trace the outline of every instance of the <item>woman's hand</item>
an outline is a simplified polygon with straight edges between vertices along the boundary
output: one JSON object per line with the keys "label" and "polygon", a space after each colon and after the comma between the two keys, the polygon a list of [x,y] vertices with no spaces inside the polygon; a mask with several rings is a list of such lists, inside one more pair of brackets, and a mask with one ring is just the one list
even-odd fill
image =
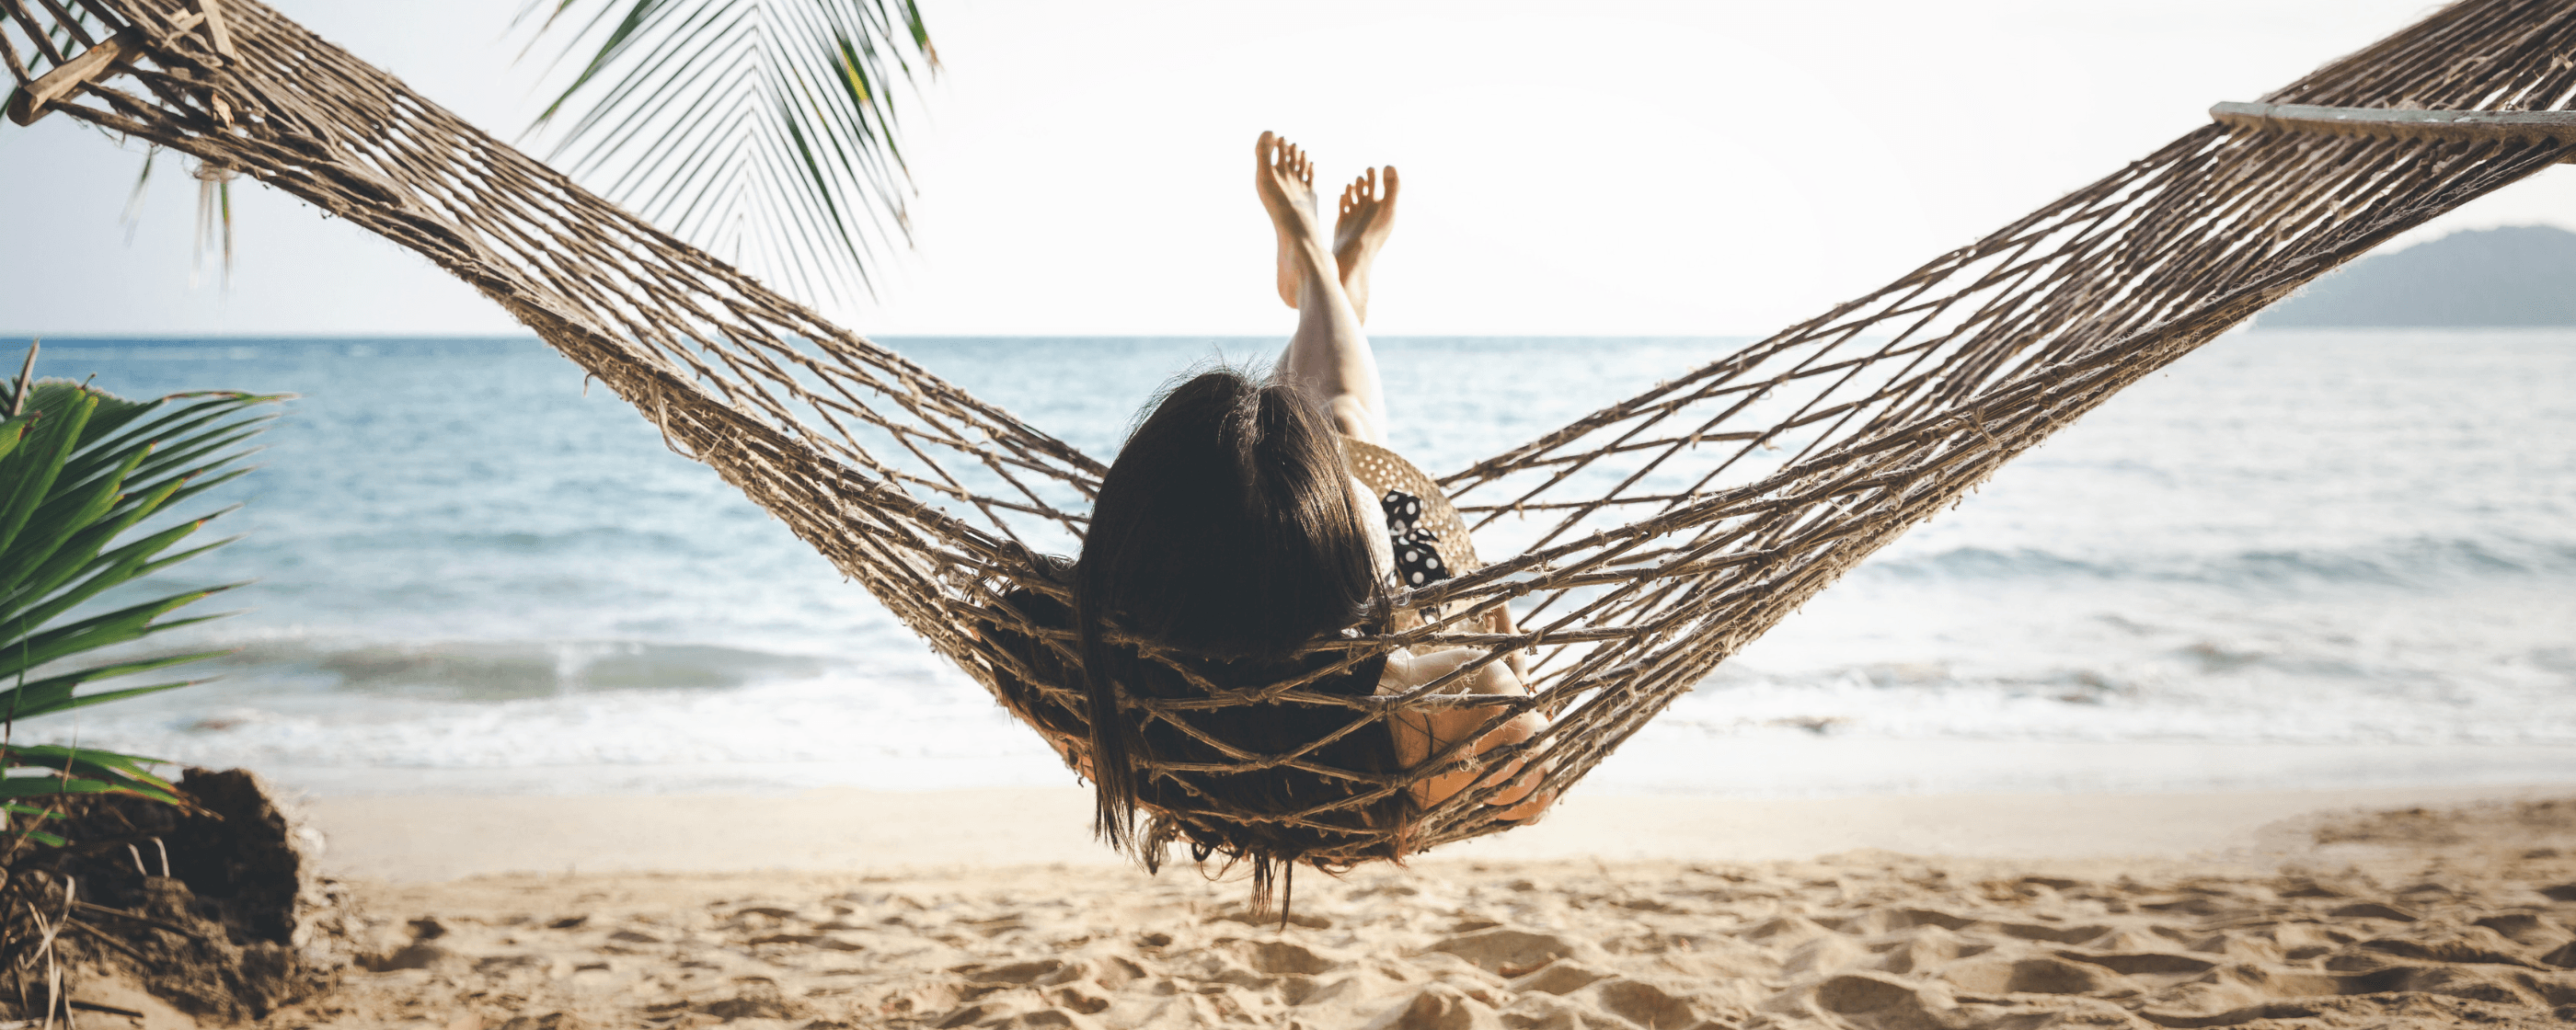
{"label": "woman's hand", "polygon": [[[1517,635],[1518,631],[1513,617],[1507,605],[1499,604],[1483,613],[1489,631],[1498,635]],[[1528,677],[1526,648],[1515,647],[1505,653],[1505,659],[1516,679],[1525,685]],[[1519,692],[1527,692],[1525,686]]]}

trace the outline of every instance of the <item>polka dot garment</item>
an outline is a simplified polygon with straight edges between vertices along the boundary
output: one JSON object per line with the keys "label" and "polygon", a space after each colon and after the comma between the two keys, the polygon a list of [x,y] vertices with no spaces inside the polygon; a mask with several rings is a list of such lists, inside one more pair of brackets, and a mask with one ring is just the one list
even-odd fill
{"label": "polka dot garment", "polygon": [[1421,525],[1425,508],[1421,497],[1399,490],[1390,489],[1380,498],[1394,555],[1394,574],[1400,588],[1417,588],[1449,578],[1454,574],[1438,554],[1439,536]]}
{"label": "polka dot garment", "polygon": [[[1435,482],[1400,456],[1379,446],[1346,436],[1340,439],[1351,474],[1365,489],[1365,496],[1380,498],[1382,502],[1399,495],[1407,501],[1396,511],[1389,511],[1389,532],[1395,556],[1400,557],[1410,543],[1417,556],[1413,567],[1398,566],[1388,570],[1388,582],[1401,590],[1470,574],[1482,566],[1474,550],[1471,533]],[[1422,572],[1420,585],[1411,582],[1413,572]]]}

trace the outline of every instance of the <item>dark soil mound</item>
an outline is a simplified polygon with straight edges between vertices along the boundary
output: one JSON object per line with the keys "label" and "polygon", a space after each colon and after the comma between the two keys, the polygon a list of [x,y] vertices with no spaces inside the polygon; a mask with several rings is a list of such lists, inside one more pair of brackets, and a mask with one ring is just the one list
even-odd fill
{"label": "dark soil mound", "polygon": [[[191,812],[141,798],[89,794],[61,800],[62,818],[45,822],[45,829],[71,842],[63,847],[43,847],[19,840],[6,858],[6,886],[0,886],[0,943],[11,960],[0,975],[18,981],[0,988],[0,1010],[19,1008],[16,1018],[43,1019],[45,1007],[78,996],[81,977],[102,974],[129,979],[187,1013],[227,1021],[256,1019],[327,984],[330,973],[303,953],[315,915],[331,908],[331,900],[315,886],[289,820],[252,773],[190,769],[178,785],[203,811]],[[48,989],[57,973],[65,978],[60,991]]]}

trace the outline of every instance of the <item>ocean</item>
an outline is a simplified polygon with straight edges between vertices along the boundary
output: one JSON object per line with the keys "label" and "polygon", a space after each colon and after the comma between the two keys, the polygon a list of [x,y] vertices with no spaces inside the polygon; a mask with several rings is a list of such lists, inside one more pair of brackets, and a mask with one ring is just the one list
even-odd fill
{"label": "ocean", "polygon": [[[1595,772],[1582,789],[1765,797],[1954,791],[2274,789],[2561,781],[2576,777],[2576,330],[2301,331],[2236,332],[2131,389],[1866,563],[1699,686]],[[136,397],[211,388],[293,392],[252,474],[190,510],[244,504],[209,528],[243,540],[162,574],[170,588],[255,581],[204,605],[242,612],[157,641],[240,649],[200,668],[214,683],[18,725],[17,738],[74,741],[198,765],[251,767],[309,794],[769,792],[835,784],[880,789],[1066,785],[1076,782],[1031,735],[794,537],[703,468],[668,451],[650,424],[533,339],[221,339],[50,339],[37,369]],[[1399,450],[1438,475],[1732,350],[1741,339],[1380,339]],[[1206,361],[1266,361],[1277,339],[886,339],[933,370],[1106,460],[1144,400],[1175,374]]]}

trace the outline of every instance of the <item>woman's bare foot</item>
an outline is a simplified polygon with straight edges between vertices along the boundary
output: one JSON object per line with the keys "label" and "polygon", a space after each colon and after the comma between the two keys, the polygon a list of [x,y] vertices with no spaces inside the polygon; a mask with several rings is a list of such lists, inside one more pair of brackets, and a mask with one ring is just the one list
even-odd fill
{"label": "woman's bare foot", "polygon": [[1391,233],[1399,179],[1396,168],[1390,165],[1381,169],[1372,169],[1345,188],[1340,198],[1333,247],[1339,278],[1358,316],[1365,322],[1368,308],[1370,266]]}
{"label": "woman's bare foot", "polygon": [[1304,388],[1326,407],[1340,431],[1362,441],[1383,444],[1385,417],[1383,386],[1362,324],[1343,287],[1331,244],[1316,207],[1312,167],[1300,149],[1265,131],[1256,145],[1256,184],[1262,203],[1273,221],[1280,247],[1279,278],[1283,298],[1293,297],[1299,322],[1273,371],[1274,381]]}
{"label": "woman's bare foot", "polygon": [[1284,302],[1297,308],[1306,274],[1335,275],[1322,233],[1312,182],[1312,162],[1294,145],[1265,131],[1256,144],[1256,187],[1264,207],[1272,219],[1278,242],[1277,288]]}

